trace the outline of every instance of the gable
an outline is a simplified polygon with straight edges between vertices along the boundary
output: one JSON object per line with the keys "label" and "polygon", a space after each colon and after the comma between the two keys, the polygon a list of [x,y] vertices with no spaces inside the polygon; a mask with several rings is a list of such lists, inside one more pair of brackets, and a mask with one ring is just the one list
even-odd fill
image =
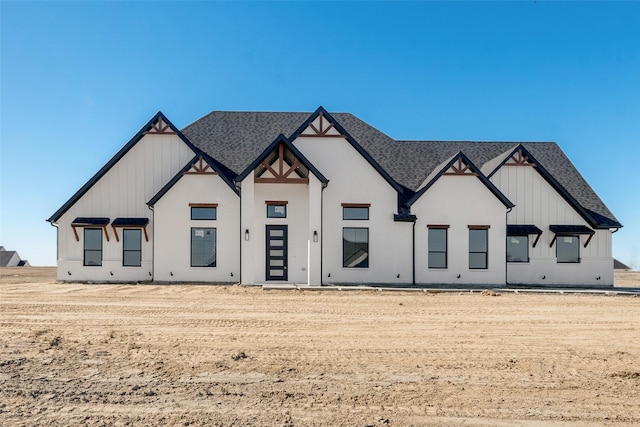
{"label": "gable", "polygon": [[308,159],[283,135],[279,135],[235,180],[238,184],[252,172],[254,173],[254,179],[256,183],[299,183],[308,184],[309,180],[309,173],[313,174],[325,187],[329,180],[323,176]]}
{"label": "gable", "polygon": [[341,134],[394,189],[400,193],[399,201],[401,205],[420,189],[432,174],[440,172],[440,165],[461,151],[477,165],[482,165],[482,172],[487,176],[512,153],[515,147],[522,146],[534,156],[587,214],[603,227],[621,227],[620,223],[584,179],[555,142],[525,142],[435,141],[399,141],[392,138],[350,113],[328,113],[321,107],[313,113],[287,112],[234,112],[214,111],[184,128],[185,134],[197,147],[234,173],[242,172],[264,149],[279,134],[287,135],[297,145],[296,137],[311,141],[315,138],[319,144],[341,139],[334,135]]}
{"label": "gable", "polygon": [[289,138],[294,141],[298,138],[313,137],[327,137],[342,138],[347,141],[386,182],[399,193],[402,193],[403,189],[375,159],[343,128],[341,124],[330,115],[323,107],[319,107]]}
{"label": "gable", "polygon": [[[47,220],[53,223],[57,221],[102,180],[110,173],[118,176],[135,174],[136,179],[141,178],[144,184],[144,188],[140,190],[143,194],[142,202],[155,193],[174,174],[176,169],[184,164],[186,155],[192,156],[196,149],[162,113],[160,111],[140,129],[137,134],[61,207]],[[130,188],[130,184],[114,176],[111,183],[103,183],[102,186],[114,187],[110,189],[102,188],[103,196],[96,195],[97,205],[108,206],[111,201],[105,198],[115,198],[114,191],[126,193]],[[147,162],[149,167],[129,168],[123,166],[117,167],[127,155],[134,152],[132,162]],[[143,139],[149,142],[148,149],[136,149]],[[149,171],[153,176],[142,176]],[[116,205],[117,200],[113,199]]]}
{"label": "gable", "polygon": [[[488,175],[490,179],[498,172],[515,167],[526,167],[535,170],[540,177],[583,219],[592,226],[598,228],[604,228],[617,227],[622,226],[617,222],[591,211],[578,202],[572,193],[567,190],[531,153],[522,143],[511,151]],[[565,170],[560,169],[556,174],[561,174],[572,177],[574,181],[583,180],[581,176],[576,176],[576,172],[571,163],[567,161],[563,166]],[[498,185],[502,188],[514,188],[512,185],[508,187],[502,176]],[[518,197],[523,197],[525,191],[521,190]],[[508,173],[512,176],[523,175],[521,174]],[[512,197],[516,196],[514,193]]]}
{"label": "gable", "polygon": [[431,179],[423,185],[424,186],[411,197],[407,202],[407,206],[411,206],[437,182],[444,176],[457,176],[474,178],[480,181],[506,208],[511,208],[515,205],[485,176],[479,170],[464,153],[460,152],[446,163],[437,173],[431,175]]}
{"label": "gable", "polygon": [[239,191],[233,183],[224,173],[220,173],[214,161],[210,157],[203,153],[199,153],[194,157],[159,190],[146,204],[149,206],[153,206],[170,190],[174,187],[183,176],[188,175],[201,175],[218,176],[239,196]]}

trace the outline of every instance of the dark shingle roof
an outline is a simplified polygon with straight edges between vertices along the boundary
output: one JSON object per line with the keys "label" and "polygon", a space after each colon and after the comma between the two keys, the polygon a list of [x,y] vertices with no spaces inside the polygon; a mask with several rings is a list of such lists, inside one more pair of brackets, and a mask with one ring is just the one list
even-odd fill
{"label": "dark shingle roof", "polygon": [[[331,115],[397,183],[413,192],[420,188],[427,176],[439,165],[459,152],[463,152],[478,168],[522,144],[581,207],[591,212],[598,223],[593,225],[617,227],[621,225],[581,175],[555,142],[488,142],[466,141],[397,141],[349,113],[331,113]],[[184,128],[182,132],[194,145],[221,163],[236,175],[243,171],[280,134],[290,137],[312,114],[307,112],[222,112],[214,111]]]}

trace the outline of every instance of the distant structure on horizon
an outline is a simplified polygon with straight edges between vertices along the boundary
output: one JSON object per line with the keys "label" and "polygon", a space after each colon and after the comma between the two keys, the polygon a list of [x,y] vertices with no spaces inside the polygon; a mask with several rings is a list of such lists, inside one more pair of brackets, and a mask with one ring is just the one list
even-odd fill
{"label": "distant structure on horizon", "polygon": [[179,130],[159,111],[128,143],[47,220],[58,229],[58,280],[108,282],[197,282],[257,284],[344,284],[480,286],[613,286],[612,234],[622,226],[555,142],[403,141],[394,139],[350,113],[330,113],[320,106],[315,112],[242,112],[214,111]]}
{"label": "distant structure on horizon", "polygon": [[614,270],[623,271],[631,271],[631,267],[614,258]]}
{"label": "distant structure on horizon", "polygon": [[25,266],[26,267],[31,266],[27,260],[22,260],[16,251],[7,251],[4,246],[0,246],[0,267],[21,267]]}

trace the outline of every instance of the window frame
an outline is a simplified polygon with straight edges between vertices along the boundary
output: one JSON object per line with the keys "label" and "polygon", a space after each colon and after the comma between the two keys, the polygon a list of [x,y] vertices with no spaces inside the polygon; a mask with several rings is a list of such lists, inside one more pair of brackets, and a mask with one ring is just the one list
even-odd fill
{"label": "window frame", "polygon": [[[468,228],[468,247],[469,251],[468,266],[469,270],[488,270],[489,266],[489,261],[488,257],[489,251],[489,239],[488,232],[491,226],[485,225],[469,225]],[[485,246],[484,251],[472,251],[471,249],[472,241],[471,237],[473,232],[477,232],[480,231],[484,232],[485,239]],[[484,267],[472,267],[472,254],[484,254]]]}
{"label": "window frame", "polygon": [[[217,228],[213,227],[190,227],[190,266],[196,268],[217,268]],[[214,238],[213,241],[213,263],[206,265],[194,265],[194,239],[196,231],[213,231]],[[202,254],[206,254],[203,249]]]}
{"label": "window frame", "polygon": [[[103,228],[91,227],[83,227],[83,266],[92,267],[101,267],[103,263],[103,237],[102,239]],[[87,232],[97,232],[99,236],[100,245],[100,249],[87,249]],[[87,253],[99,253],[99,264],[87,264]]]}
{"label": "window frame", "polygon": [[[370,250],[369,227],[342,227],[342,264],[343,268],[354,269],[366,269],[370,267]],[[347,257],[345,257],[346,251],[346,247],[345,232],[353,230],[364,230],[366,233],[366,258],[357,264],[352,266],[346,265]],[[353,257],[358,251],[354,251],[349,257]],[[360,265],[364,263],[367,265]]]}
{"label": "window frame", "polygon": [[[370,209],[371,204],[367,203],[342,203],[342,219],[348,221],[366,221],[370,219]],[[349,218],[344,215],[348,212],[354,213],[359,212],[363,212],[367,214],[361,217],[357,217]]]}
{"label": "window frame", "polygon": [[[287,210],[288,201],[274,201],[268,200],[265,201],[266,209],[266,218],[273,219],[287,219],[288,209]],[[277,207],[283,207],[284,211],[284,215],[276,214],[275,209]]]}
{"label": "window frame", "polygon": [[[566,264],[576,264],[581,263],[580,248],[580,236],[573,234],[558,234],[555,242],[556,246],[556,259],[557,263]],[[573,260],[563,260],[561,261],[558,255],[558,251],[560,246],[564,246],[564,239],[568,237],[575,239],[575,245],[577,253],[577,257]]]}
{"label": "window frame", "polygon": [[[506,235],[506,262],[513,263],[528,263],[530,262],[529,239],[529,235]],[[526,260],[514,260],[509,258],[509,249],[511,246],[509,241],[513,238],[522,238],[526,239],[525,241],[526,255]]]}
{"label": "window frame", "polygon": [[[122,233],[122,267],[140,267],[142,259],[142,228],[123,228]],[[139,249],[127,249],[126,246],[128,238],[126,237],[132,232],[138,232],[137,241],[139,245]],[[127,257],[127,253],[138,253],[137,264],[126,264]]]}
{"label": "window frame", "polygon": [[[448,233],[449,225],[442,225],[428,224],[427,227],[427,268],[431,269],[435,269],[442,270],[448,268]],[[445,231],[444,240],[445,246],[444,251],[438,250],[432,250],[431,246],[431,231]],[[436,254],[440,254],[444,253],[444,266],[431,266],[431,253]]]}
{"label": "window frame", "polygon": [[[217,220],[217,210],[218,204],[196,203],[190,203],[190,219],[193,220],[200,221],[213,220]],[[212,217],[194,217],[194,212],[205,212],[205,210],[212,210],[213,214]]]}

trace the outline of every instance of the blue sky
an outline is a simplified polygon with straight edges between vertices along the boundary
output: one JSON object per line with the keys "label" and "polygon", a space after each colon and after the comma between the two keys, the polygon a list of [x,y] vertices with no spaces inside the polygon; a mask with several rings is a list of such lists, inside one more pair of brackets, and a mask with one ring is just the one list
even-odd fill
{"label": "blue sky", "polygon": [[640,3],[473,2],[469,3],[395,2],[57,2],[1,1],[1,53],[0,244],[15,251],[35,265],[56,264],[56,230],[45,221],[137,132],[159,109],[180,129],[213,110],[312,111],[321,105],[331,112],[350,112],[396,139],[523,141],[556,141],[625,227],[614,235],[613,256],[640,269],[640,209],[638,161],[640,157]]}

